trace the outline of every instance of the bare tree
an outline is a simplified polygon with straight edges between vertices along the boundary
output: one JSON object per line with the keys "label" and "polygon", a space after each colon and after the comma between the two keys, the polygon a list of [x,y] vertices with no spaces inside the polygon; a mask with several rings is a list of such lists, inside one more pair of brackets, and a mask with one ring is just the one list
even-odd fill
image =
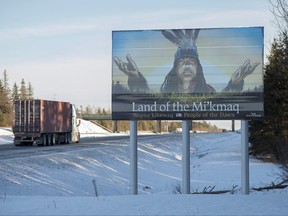
{"label": "bare tree", "polygon": [[287,0],[270,0],[271,7],[272,5],[271,11],[275,18],[274,25],[278,28],[280,32],[286,32],[288,29],[288,5]]}

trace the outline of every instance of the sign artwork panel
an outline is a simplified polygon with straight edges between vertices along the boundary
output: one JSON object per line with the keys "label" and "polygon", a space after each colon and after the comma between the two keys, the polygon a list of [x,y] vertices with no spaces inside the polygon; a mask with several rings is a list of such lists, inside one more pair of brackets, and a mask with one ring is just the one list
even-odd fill
{"label": "sign artwork panel", "polygon": [[263,63],[264,31],[263,27],[244,27],[242,28],[226,28],[192,29],[114,31],[112,33],[112,120],[119,120],[228,120],[237,119],[241,120],[258,119],[263,119],[264,110],[263,101]]}

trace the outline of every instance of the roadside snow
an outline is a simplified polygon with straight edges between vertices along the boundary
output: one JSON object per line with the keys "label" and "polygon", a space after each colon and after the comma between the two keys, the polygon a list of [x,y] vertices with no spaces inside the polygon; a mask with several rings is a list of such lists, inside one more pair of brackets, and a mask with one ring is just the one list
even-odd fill
{"label": "roadside snow", "polygon": [[120,215],[127,216],[131,215],[147,216],[151,215],[155,216],[194,215],[203,215],[208,216],[212,215],[231,216],[238,215],[253,216],[257,215],[262,216],[272,216],[279,215],[283,216],[287,215],[287,195],[280,194],[274,195],[252,195],[248,196],[234,195],[169,195],[157,194],[159,195],[140,196],[142,195],[134,196],[123,195],[119,196],[91,197],[58,197],[36,196],[24,197],[20,196],[14,197],[7,196],[5,200],[0,200],[1,204],[1,215],[27,215],[31,216],[36,215],[75,215],[79,216],[90,215]]}
{"label": "roadside snow", "polygon": [[98,145],[71,151],[28,157],[1,160],[0,167],[0,215],[287,215],[288,207],[288,189],[258,192],[252,191],[253,187],[267,186],[273,182],[279,181],[276,174],[280,172],[277,165],[270,163],[266,163],[250,158],[250,195],[240,195],[241,181],[240,141],[241,135],[237,133],[207,133],[205,134],[191,134],[191,192],[201,192],[206,188],[215,186],[215,190],[223,190],[235,188],[234,194],[212,195],[187,195],[175,194],[181,186],[182,172],[182,139],[181,134],[165,135],[159,138],[140,139],[138,143],[138,195],[128,195],[130,186],[129,167],[130,160],[129,153],[129,140],[103,142]]}
{"label": "roadside snow", "polygon": [[[83,137],[90,136],[94,136],[113,135],[108,131],[93,123],[89,121],[83,120],[81,120],[80,123],[79,128],[78,126],[81,136]],[[0,128],[0,145],[7,144],[13,144],[13,140],[14,136],[11,128]]]}
{"label": "roadside snow", "polygon": [[12,128],[0,128],[0,145],[3,144],[12,144],[13,142],[13,137],[14,139],[13,133],[11,129]]}
{"label": "roadside snow", "polygon": [[89,121],[84,120],[80,120],[80,124],[79,127],[78,127],[81,134],[110,134],[110,132],[99,126]]}

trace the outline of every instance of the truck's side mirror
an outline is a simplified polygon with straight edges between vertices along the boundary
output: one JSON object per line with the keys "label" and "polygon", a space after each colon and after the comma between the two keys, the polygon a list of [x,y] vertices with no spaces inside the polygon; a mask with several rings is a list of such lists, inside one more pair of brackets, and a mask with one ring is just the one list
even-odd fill
{"label": "truck's side mirror", "polygon": [[81,123],[81,120],[77,118],[76,121],[76,126],[79,127]]}

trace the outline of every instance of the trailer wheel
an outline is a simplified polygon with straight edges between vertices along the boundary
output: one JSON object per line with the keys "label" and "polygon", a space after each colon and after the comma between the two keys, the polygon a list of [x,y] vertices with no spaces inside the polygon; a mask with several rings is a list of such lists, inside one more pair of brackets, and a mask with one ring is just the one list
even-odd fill
{"label": "trailer wheel", "polygon": [[[42,139],[41,137],[42,144],[40,144],[40,146],[46,146],[47,144],[47,139],[46,134],[42,134]],[[39,146],[39,144],[37,145]]]}
{"label": "trailer wheel", "polygon": [[68,135],[69,134],[65,133],[65,139],[64,143],[67,144],[69,144],[69,140]]}
{"label": "trailer wheel", "polygon": [[14,145],[17,146],[22,146],[20,142],[19,144],[17,141],[17,144],[14,140]]}
{"label": "trailer wheel", "polygon": [[71,142],[71,133],[69,133],[67,134],[68,140],[67,144],[70,144]]}
{"label": "trailer wheel", "polygon": [[51,144],[53,147],[56,143],[56,134],[52,134],[51,137],[52,135]]}
{"label": "trailer wheel", "polygon": [[52,141],[51,134],[47,134],[47,146],[50,146],[51,144],[51,139]]}

